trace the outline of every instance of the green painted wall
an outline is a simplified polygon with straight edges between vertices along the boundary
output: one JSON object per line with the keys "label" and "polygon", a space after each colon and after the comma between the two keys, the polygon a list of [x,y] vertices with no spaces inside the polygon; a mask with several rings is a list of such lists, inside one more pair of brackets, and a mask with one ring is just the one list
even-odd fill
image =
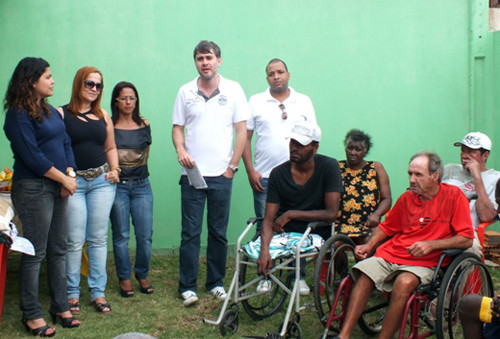
{"label": "green painted wall", "polygon": [[[215,40],[222,48],[221,74],[240,83],[248,97],[266,88],[264,68],[268,60],[278,56],[287,62],[292,75],[291,84],[296,90],[308,94],[313,101],[324,136],[320,146],[320,153],[344,159],[342,140],[347,130],[356,126],[373,135],[374,147],[368,158],[381,161],[389,172],[394,199],[408,186],[406,173],[408,159],[416,150],[427,149],[437,151],[446,162],[458,162],[459,153],[451,144],[461,139],[471,126],[471,107],[479,107],[489,120],[474,127],[493,129],[493,104],[491,87],[483,86],[479,99],[474,101],[474,93],[471,51],[477,44],[469,31],[483,32],[483,20],[487,20],[487,0],[468,1],[442,0],[389,0],[367,1],[323,0],[310,1],[290,0],[219,1],[171,0],[70,1],[2,0],[0,4],[0,93],[4,93],[15,65],[24,56],[40,56],[50,61],[56,84],[55,94],[49,101],[56,106],[68,103],[73,75],[82,65],[93,65],[103,70],[105,85],[103,105],[108,110],[111,88],[120,80],[134,81],[140,91],[143,114],[151,121],[153,136],[150,163],[151,180],[155,196],[154,248],[176,248],[180,241],[180,195],[178,181],[180,170],[171,141],[171,110],[179,87],[196,76],[192,55],[193,48],[200,39]],[[235,178],[229,232],[229,240],[233,243],[253,211],[251,192],[244,171]],[[489,59],[493,53],[492,40],[488,38],[483,65],[475,67],[481,75],[492,75]],[[0,138],[0,166],[11,166],[11,154],[3,134]]]}

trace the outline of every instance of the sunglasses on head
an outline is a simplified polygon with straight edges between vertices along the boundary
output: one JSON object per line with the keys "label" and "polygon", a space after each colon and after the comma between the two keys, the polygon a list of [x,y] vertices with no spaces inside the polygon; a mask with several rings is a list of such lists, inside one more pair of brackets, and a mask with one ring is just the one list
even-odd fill
{"label": "sunglasses on head", "polygon": [[85,88],[91,90],[95,87],[97,91],[101,91],[103,87],[102,83],[96,83],[93,81],[89,80],[85,80],[84,83]]}

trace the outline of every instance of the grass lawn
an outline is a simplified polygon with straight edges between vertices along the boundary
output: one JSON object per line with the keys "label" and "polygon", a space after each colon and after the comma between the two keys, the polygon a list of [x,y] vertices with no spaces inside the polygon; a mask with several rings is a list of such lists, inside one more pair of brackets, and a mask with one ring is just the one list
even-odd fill
{"label": "grass lawn", "polygon": [[[177,292],[178,270],[178,257],[154,255],[151,263],[150,280],[155,288],[154,294],[148,295],[139,292],[138,283],[133,279],[133,285],[136,292],[134,298],[122,298],[119,294],[118,284],[111,253],[108,260],[108,280],[106,296],[113,310],[110,314],[98,314],[90,303],[88,291],[86,287],[86,279],[82,279],[82,293],[81,298],[82,310],[77,317],[82,321],[82,325],[75,329],[64,329],[58,322],[56,338],[110,338],[126,332],[140,332],[163,338],[220,338],[218,327],[204,324],[202,320],[206,317],[214,320],[218,315],[221,304],[204,290],[205,266],[204,258],[201,260],[199,286],[199,303],[192,307],[184,308]],[[0,324],[0,338],[30,337],[20,322],[21,316],[19,309],[18,275],[19,255],[15,253],[10,255],[9,261],[2,322]],[[284,318],[284,310],[269,318],[258,322],[250,318],[240,306],[239,326],[238,331],[231,338],[240,338],[245,335],[265,336],[268,331],[278,332],[278,329]],[[323,329],[313,308],[302,312],[300,324],[304,338],[318,338]],[[45,270],[43,268],[40,280],[40,297],[46,321],[50,320],[48,312],[49,301]],[[500,269],[491,269],[496,291],[500,294]],[[228,259],[227,289],[233,274],[234,259]],[[365,338],[358,328],[352,338]]]}

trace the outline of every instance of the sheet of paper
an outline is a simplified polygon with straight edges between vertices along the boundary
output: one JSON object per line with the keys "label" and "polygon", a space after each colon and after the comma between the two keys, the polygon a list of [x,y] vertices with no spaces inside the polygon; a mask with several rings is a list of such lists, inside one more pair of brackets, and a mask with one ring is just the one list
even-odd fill
{"label": "sheet of paper", "polygon": [[28,255],[35,255],[35,252],[34,247],[31,242],[27,239],[19,236],[18,235],[17,227],[11,222],[9,226],[10,226],[10,230],[2,232],[9,236],[12,240],[12,244],[10,248],[10,250],[16,251],[24,253]]}
{"label": "sheet of paper", "polygon": [[35,253],[35,252],[34,248],[31,242],[25,238],[18,236],[13,240],[12,246],[11,244],[10,250],[21,252],[28,255],[32,255],[32,257]]}
{"label": "sheet of paper", "polygon": [[194,187],[197,189],[204,189],[208,187],[196,164],[195,164],[193,168],[189,169],[185,167],[187,174],[189,183]]}

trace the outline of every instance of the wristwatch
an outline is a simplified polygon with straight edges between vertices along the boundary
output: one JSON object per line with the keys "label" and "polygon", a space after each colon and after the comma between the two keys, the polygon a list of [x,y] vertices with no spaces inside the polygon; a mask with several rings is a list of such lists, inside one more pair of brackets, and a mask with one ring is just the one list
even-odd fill
{"label": "wristwatch", "polygon": [[234,173],[238,172],[238,167],[231,164],[228,165],[228,166]]}
{"label": "wristwatch", "polygon": [[76,178],[76,174],[74,170],[70,170],[66,173],[69,177],[73,178]]}

